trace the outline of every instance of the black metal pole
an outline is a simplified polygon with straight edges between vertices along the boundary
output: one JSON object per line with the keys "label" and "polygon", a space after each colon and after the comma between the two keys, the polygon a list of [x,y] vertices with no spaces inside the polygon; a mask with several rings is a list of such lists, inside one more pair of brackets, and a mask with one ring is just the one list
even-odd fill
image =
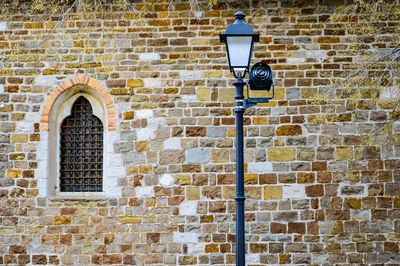
{"label": "black metal pole", "polygon": [[241,77],[239,76],[234,83],[236,89],[236,93],[235,97],[236,103],[235,113],[236,117],[236,198],[235,196],[236,204],[236,266],[245,266],[245,219],[244,204],[245,200],[244,185],[244,153],[243,118],[244,113],[245,109],[244,104],[244,97],[243,92],[245,83]]}

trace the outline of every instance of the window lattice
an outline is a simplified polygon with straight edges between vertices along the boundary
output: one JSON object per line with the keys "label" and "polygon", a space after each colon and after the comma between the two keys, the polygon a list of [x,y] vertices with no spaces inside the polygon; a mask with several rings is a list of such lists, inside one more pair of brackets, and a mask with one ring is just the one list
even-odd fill
{"label": "window lattice", "polygon": [[60,192],[97,192],[102,191],[103,183],[103,126],[101,121],[93,114],[91,105],[85,97],[80,96],[72,106],[71,115],[65,118],[62,123],[60,137],[61,142],[60,149]]}

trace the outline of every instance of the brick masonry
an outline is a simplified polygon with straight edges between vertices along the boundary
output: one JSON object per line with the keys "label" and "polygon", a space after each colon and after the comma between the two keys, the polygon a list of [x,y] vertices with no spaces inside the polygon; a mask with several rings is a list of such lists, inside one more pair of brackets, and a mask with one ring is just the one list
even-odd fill
{"label": "brick masonry", "polygon": [[[373,125],[389,112],[390,100],[375,101],[372,97],[361,99],[338,99],[315,101],[315,95],[333,85],[358,58],[348,53],[355,39],[346,33],[346,24],[358,18],[342,13],[346,1],[280,1],[223,1],[212,9],[206,9],[199,21],[190,16],[188,3],[174,3],[168,13],[166,4],[149,4],[149,10],[139,19],[131,13],[123,13],[116,19],[97,13],[87,22],[98,25],[88,32],[79,16],[69,16],[59,31],[48,31],[56,22],[46,22],[39,17],[15,14],[0,25],[0,264],[15,265],[33,264],[78,265],[108,264],[113,265],[233,265],[235,246],[235,148],[232,78],[227,68],[225,49],[217,37],[232,20],[232,15],[238,8],[249,14],[248,20],[261,35],[261,42],[255,45],[253,63],[267,58],[273,70],[277,87],[275,101],[245,111],[246,205],[247,265],[291,264],[296,265],[398,265],[400,261],[399,249],[400,231],[400,164],[398,147],[387,149],[365,141]],[[87,85],[101,96],[107,112],[108,147],[111,185],[120,191],[108,197],[42,197],[40,191],[46,188],[47,172],[41,166],[47,155],[49,112],[55,99],[75,84]],[[385,33],[399,28],[400,20],[388,15],[382,36],[373,36],[364,49],[387,48],[400,36]],[[334,22],[328,20],[333,13],[342,19]]]}

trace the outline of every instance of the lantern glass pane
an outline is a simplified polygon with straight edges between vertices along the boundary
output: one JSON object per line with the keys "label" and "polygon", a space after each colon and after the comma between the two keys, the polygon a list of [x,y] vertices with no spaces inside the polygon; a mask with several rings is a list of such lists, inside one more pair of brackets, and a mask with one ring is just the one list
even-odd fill
{"label": "lantern glass pane", "polygon": [[235,72],[243,72],[248,68],[250,55],[253,43],[251,36],[231,36],[227,38],[227,45],[229,52],[230,67],[234,69]]}

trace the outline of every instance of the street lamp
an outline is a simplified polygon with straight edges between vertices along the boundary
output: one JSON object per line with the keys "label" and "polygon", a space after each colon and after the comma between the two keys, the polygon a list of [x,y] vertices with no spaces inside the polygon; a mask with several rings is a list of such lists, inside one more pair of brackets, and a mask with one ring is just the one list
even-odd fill
{"label": "street lamp", "polygon": [[244,78],[249,68],[253,46],[253,42],[259,42],[259,34],[255,33],[250,25],[246,24],[244,19],[245,15],[243,12],[239,11],[234,14],[235,22],[227,27],[226,32],[220,35],[220,41],[226,43],[226,46],[230,70],[233,72],[236,78]]}
{"label": "street lamp", "polygon": [[[252,27],[244,21],[245,15],[242,11],[235,12],[235,22],[227,27],[226,32],[220,35],[220,41],[226,44],[227,53],[230,71],[233,72],[236,79],[233,84],[236,90],[235,97],[236,105],[235,109],[236,123],[236,194],[235,198],[236,202],[236,265],[241,266],[245,266],[245,222],[244,203],[245,199],[244,186],[244,158],[243,115],[246,109],[260,103],[266,103],[274,97],[255,98],[251,98],[248,91],[246,100],[244,96],[244,87],[247,83],[242,81],[249,69],[254,42],[259,42],[259,35],[254,32]],[[269,91],[273,87],[272,72],[270,67],[264,62],[259,62],[251,69],[249,85],[251,90],[265,90]]]}

